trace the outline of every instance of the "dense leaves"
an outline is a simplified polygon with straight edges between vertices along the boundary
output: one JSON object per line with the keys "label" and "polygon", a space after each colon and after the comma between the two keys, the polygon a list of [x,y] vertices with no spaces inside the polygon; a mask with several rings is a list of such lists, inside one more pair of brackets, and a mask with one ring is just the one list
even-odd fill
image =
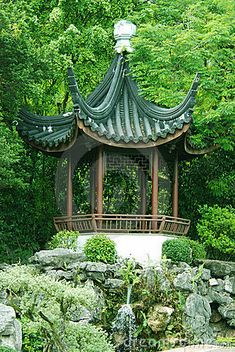
{"label": "dense leaves", "polygon": [[203,241],[208,249],[209,254],[212,258],[215,257],[215,258],[235,260],[235,209],[231,207],[223,208],[216,206],[212,207],[204,206],[201,210],[202,217],[197,225],[197,229],[200,237]]}
{"label": "dense leaves", "polygon": [[[43,246],[53,233],[52,217],[60,212],[55,200],[54,191],[56,160],[35,151],[23,144],[16,135],[15,128],[18,118],[17,114],[20,107],[24,105],[36,113],[47,115],[72,110],[71,98],[68,92],[66,72],[68,66],[74,67],[80,90],[84,95],[88,95],[96,86],[105,73],[114,54],[112,48],[114,44],[112,32],[114,23],[123,18],[132,20],[138,27],[138,36],[132,41],[136,51],[129,57],[132,71],[142,89],[142,95],[164,107],[170,107],[178,104],[185,95],[196,72],[201,73],[201,79],[190,142],[196,148],[206,147],[212,145],[221,145],[221,151],[206,157],[182,165],[181,215],[196,220],[199,216],[197,208],[205,203],[212,205],[216,203],[223,206],[232,203],[235,198],[232,193],[234,181],[234,64],[234,2],[230,0],[206,0],[202,1],[184,0],[171,1],[167,0],[152,1],[134,0],[88,0],[76,1],[2,0],[0,7],[0,118],[0,189],[1,193],[0,208],[0,260],[14,259],[27,256],[36,249]],[[113,173],[106,176],[105,202],[107,211],[112,211],[111,202],[114,208],[120,208],[118,204],[114,204],[115,190],[112,185],[120,182],[128,191],[122,202],[121,212],[135,212],[138,208],[132,204],[132,197],[137,203],[139,198],[136,182],[127,176]],[[88,211],[88,192],[82,193],[80,182],[83,172],[75,176],[75,202],[79,210]],[[166,211],[168,204],[163,204],[161,208]],[[201,169],[208,172],[201,174]],[[89,182],[85,181],[86,190]],[[60,194],[65,198],[65,192]]]}

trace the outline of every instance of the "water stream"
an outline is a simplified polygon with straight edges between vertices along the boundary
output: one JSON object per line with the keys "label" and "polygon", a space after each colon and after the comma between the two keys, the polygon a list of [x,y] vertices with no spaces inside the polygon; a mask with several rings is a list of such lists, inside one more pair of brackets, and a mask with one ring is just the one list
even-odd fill
{"label": "water stream", "polygon": [[132,285],[129,285],[127,292],[127,303],[121,306],[113,323],[113,336],[115,343],[117,352],[134,352],[133,347],[134,335],[136,331],[135,316],[132,310],[130,303],[132,287]]}

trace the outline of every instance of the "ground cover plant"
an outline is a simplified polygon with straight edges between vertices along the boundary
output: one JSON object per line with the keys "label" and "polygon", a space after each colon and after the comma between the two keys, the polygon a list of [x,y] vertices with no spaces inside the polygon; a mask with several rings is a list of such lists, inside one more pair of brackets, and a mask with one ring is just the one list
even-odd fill
{"label": "ground cover plant", "polygon": [[86,322],[79,322],[84,319],[82,314],[85,308],[90,311],[94,310],[98,305],[96,294],[90,287],[77,285],[77,286],[61,281],[60,282],[51,277],[37,273],[34,268],[23,266],[14,266],[0,272],[0,288],[1,292],[6,294],[8,304],[12,306],[16,311],[18,318],[22,321],[24,338],[23,341],[24,351],[72,352],[112,352],[114,351],[105,334],[102,330]]}

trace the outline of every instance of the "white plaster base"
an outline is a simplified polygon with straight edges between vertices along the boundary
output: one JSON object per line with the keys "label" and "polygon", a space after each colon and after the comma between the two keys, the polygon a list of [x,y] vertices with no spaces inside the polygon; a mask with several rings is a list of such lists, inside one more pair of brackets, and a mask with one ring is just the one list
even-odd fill
{"label": "white plaster base", "polygon": [[[118,255],[124,258],[134,257],[139,263],[146,265],[160,262],[162,250],[162,244],[168,239],[178,238],[177,236],[165,235],[167,234],[162,235],[154,234],[155,235],[147,234],[108,234],[107,236],[113,240],[116,244],[117,251]],[[78,250],[82,250],[83,247],[88,238],[92,237],[92,234],[88,234],[86,235],[80,235],[78,239]]]}

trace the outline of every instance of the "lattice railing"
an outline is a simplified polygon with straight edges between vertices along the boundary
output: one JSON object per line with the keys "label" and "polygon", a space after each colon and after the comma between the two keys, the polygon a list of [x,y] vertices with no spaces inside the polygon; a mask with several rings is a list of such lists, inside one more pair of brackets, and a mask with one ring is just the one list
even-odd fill
{"label": "lattice railing", "polygon": [[165,233],[181,235],[187,235],[190,225],[190,220],[174,217],[161,215],[157,216],[147,215],[113,214],[86,214],[82,215],[80,214],[69,217],[65,216],[61,217],[54,217],[54,223],[57,231],[66,230],[70,230],[77,231],[81,233],[97,232],[118,233],[129,233],[133,232],[138,233]]}

